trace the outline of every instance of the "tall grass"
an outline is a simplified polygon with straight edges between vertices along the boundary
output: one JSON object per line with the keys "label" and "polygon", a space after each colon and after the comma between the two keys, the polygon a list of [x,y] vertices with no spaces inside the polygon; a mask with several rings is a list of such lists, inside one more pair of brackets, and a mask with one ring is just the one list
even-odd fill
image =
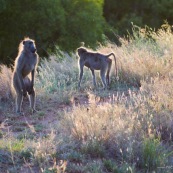
{"label": "tall grass", "polygon": [[[42,98],[48,97],[55,98],[56,101],[60,103],[70,103],[72,93],[76,92],[79,75],[78,64],[77,58],[75,54],[74,54],[70,57],[68,54],[64,53],[64,59],[62,60],[57,57],[52,56],[47,60],[43,60],[38,68],[38,73],[35,86],[38,91],[40,91],[38,93]],[[83,81],[85,81],[83,84],[83,88],[85,88],[90,85],[90,80],[92,80],[90,74],[89,70],[86,70],[85,75],[84,73]]]}
{"label": "tall grass", "polygon": [[[171,30],[160,29],[158,32],[150,31],[150,40],[147,35],[149,33],[144,29],[139,28],[138,32],[127,42],[127,40],[122,40],[123,45],[117,48],[114,44],[107,47],[101,47],[100,51],[105,52],[114,51],[118,60],[119,68],[119,78],[118,85],[123,87],[123,84],[135,87],[140,87],[137,92],[132,88],[128,91],[123,91],[129,96],[124,99],[123,100],[124,94],[114,98],[114,104],[109,104],[99,105],[93,99],[92,105],[87,108],[84,106],[75,108],[72,113],[66,113],[63,123],[65,129],[73,139],[80,142],[81,151],[87,147],[87,152],[92,157],[96,157],[91,152],[92,151],[98,153],[97,157],[104,157],[108,156],[113,159],[135,165],[136,168],[145,171],[149,171],[156,170],[162,172],[163,170],[159,170],[160,167],[165,168],[164,171],[166,172],[166,164],[168,164],[168,155],[171,155],[170,149],[164,146],[164,142],[172,142],[172,119],[173,108],[172,101],[172,71],[172,56],[171,52],[173,43]],[[162,36],[164,37],[163,42],[168,41],[169,43],[160,44]],[[113,85],[117,85],[116,81],[113,81]]]}
{"label": "tall grass", "polygon": [[[99,46],[98,51],[106,54],[113,51],[117,58],[119,73],[118,71],[119,79],[118,81],[114,73],[114,62],[111,74],[111,90],[105,91],[94,91],[90,89],[92,84],[92,78],[89,70],[85,68],[85,73],[82,83],[83,91],[77,91],[78,73],[78,65],[75,53],[70,55],[63,52],[59,55],[50,57],[49,60],[43,60],[38,67],[38,72],[35,85],[37,93],[37,99],[44,98],[41,100],[50,99],[55,99],[56,103],[67,103],[71,96],[76,94],[80,95],[86,93],[88,97],[88,104],[74,106],[60,114],[57,109],[57,123],[53,127],[53,133],[49,134],[44,138],[36,138],[20,140],[16,142],[23,145],[16,145],[21,147],[17,156],[14,153],[14,157],[19,157],[23,156],[27,162],[38,167],[40,172],[100,172],[120,172],[124,173],[153,172],[172,172],[172,160],[173,156],[172,152],[173,130],[173,104],[172,100],[173,96],[173,74],[172,65],[173,65],[172,54],[173,36],[170,25],[164,25],[157,32],[149,28],[140,28],[134,25],[133,34],[128,39],[121,38],[122,46],[120,47],[110,43],[106,46]],[[8,72],[3,72],[6,68],[4,66],[0,78],[4,73],[8,80],[3,80],[4,85],[0,84],[0,91],[6,87],[9,94],[9,88],[8,82],[11,76],[7,77]],[[0,142],[5,143],[4,133],[2,133]],[[49,113],[43,113],[44,117],[49,116]],[[48,105],[49,111],[51,111],[51,106]],[[95,98],[100,96],[100,100]],[[103,102],[101,97],[105,97]],[[43,102],[43,106],[48,103]],[[63,56],[62,59],[57,56]],[[97,82],[100,83],[99,77]],[[37,136],[39,132],[35,132]],[[11,149],[15,146],[15,142]],[[9,150],[8,146],[5,150]]]}
{"label": "tall grass", "polygon": [[11,86],[12,70],[7,67],[4,65],[0,65],[0,102],[3,98],[3,100],[9,100],[7,99],[11,98],[12,92]]}

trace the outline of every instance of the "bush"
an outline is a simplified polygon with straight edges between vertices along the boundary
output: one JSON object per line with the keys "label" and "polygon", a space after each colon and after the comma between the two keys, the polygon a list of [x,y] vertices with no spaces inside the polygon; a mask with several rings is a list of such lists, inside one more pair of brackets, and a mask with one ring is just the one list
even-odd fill
{"label": "bush", "polygon": [[[13,64],[13,60],[17,55],[17,48],[21,40],[26,36],[30,37],[36,41],[36,45],[38,50],[38,54],[42,57],[47,56],[51,53],[56,51],[56,47],[57,43],[61,49],[70,51],[75,49],[81,44],[79,43],[85,41],[87,45],[96,46],[98,41],[103,41],[104,25],[104,19],[102,16],[103,0],[96,1],[94,0],[85,0],[79,1],[75,0],[71,1],[67,0],[60,1],[62,0],[51,1],[47,0],[43,1],[42,0],[38,0],[31,2],[27,0],[23,1],[23,0],[14,1],[6,0],[8,1],[3,1],[2,6],[0,9],[1,26],[0,35],[0,62],[2,62],[9,65]],[[27,10],[23,10],[26,8],[27,6]]]}

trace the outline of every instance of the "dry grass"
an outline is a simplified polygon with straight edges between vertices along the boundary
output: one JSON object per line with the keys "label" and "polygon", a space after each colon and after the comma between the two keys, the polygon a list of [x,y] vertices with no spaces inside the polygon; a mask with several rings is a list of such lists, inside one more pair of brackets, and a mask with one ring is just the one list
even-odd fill
{"label": "dry grass", "polygon": [[[76,173],[95,172],[93,173],[112,172],[132,173],[145,172],[160,172],[172,173],[172,163],[173,155],[172,150],[173,132],[173,104],[172,100],[173,96],[173,74],[172,67],[173,35],[168,25],[164,25],[158,32],[136,27],[132,36],[129,40],[121,39],[122,46],[118,47],[113,44],[108,44],[106,47],[102,46],[97,50],[104,53],[114,52],[117,58],[119,70],[119,80],[117,81],[114,74],[114,67],[112,70],[111,83],[112,89],[107,91],[98,90],[96,91],[91,89],[92,79],[89,70],[85,70],[84,78],[82,84],[83,89],[79,92],[76,87],[78,80],[78,68],[76,56],[73,54],[70,56],[63,52],[55,57],[51,57],[49,61],[45,60],[40,64],[36,80],[37,99],[42,110],[34,115],[29,115],[17,123],[18,119],[14,117],[10,111],[3,118],[3,123],[1,123],[0,140],[0,164],[1,162],[0,170],[7,170],[13,172],[21,170],[24,172],[35,172],[53,173],[61,172]],[[2,65],[0,89],[4,98],[9,99],[11,71],[6,67]],[[6,123],[16,127],[19,126],[24,128],[19,132],[14,132]],[[71,105],[72,98],[77,100],[78,104]],[[3,130],[2,126],[9,128],[8,132]],[[27,119],[25,126],[22,122]],[[79,100],[78,96],[85,100]],[[63,109],[59,107],[63,104]],[[10,120],[4,120],[8,117]],[[99,77],[97,82],[100,83]]]}
{"label": "dry grass", "polygon": [[5,100],[10,98],[12,93],[11,86],[11,80],[12,74],[12,70],[7,67],[4,65],[0,65],[0,73],[1,71],[0,78],[0,100],[3,99]]}

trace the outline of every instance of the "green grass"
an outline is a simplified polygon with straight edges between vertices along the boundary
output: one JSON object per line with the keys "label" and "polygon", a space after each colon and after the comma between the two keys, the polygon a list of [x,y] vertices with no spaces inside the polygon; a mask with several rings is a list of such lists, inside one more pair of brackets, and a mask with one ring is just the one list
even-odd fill
{"label": "green grass", "polygon": [[146,169],[146,171],[151,171],[157,169],[158,167],[162,167],[166,165],[165,164],[166,155],[163,149],[163,147],[162,147],[159,139],[145,139],[142,146],[142,152],[143,158],[142,167]]}

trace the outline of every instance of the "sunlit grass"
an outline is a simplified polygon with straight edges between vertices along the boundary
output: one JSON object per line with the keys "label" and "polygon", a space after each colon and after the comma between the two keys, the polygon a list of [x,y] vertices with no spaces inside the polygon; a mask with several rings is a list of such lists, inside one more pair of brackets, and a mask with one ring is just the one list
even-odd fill
{"label": "sunlit grass", "polygon": [[[134,34],[128,39],[121,38],[122,46],[120,47],[110,43],[106,46],[99,46],[98,51],[106,54],[114,51],[117,58],[119,80],[116,79],[114,71],[114,62],[111,74],[111,89],[106,91],[100,90],[101,84],[98,72],[97,77],[98,88],[93,90],[91,73],[86,67],[84,70],[84,77],[82,83],[80,92],[77,88],[78,79],[79,75],[77,58],[75,54],[69,54],[62,52],[56,56],[52,56],[47,60],[40,62],[36,76],[35,86],[40,106],[43,110],[34,115],[33,119],[36,123],[32,125],[35,130],[32,134],[32,137],[27,137],[26,131],[23,132],[26,127],[21,130],[20,138],[15,136],[10,136],[2,131],[0,137],[0,150],[10,154],[11,164],[15,165],[15,170],[17,164],[21,165],[27,162],[37,167],[39,171],[46,172],[66,171],[71,172],[120,172],[124,173],[149,172],[153,171],[158,172],[171,172],[172,165],[173,115],[173,104],[172,100],[173,96],[173,65],[172,54],[173,36],[169,25],[164,25],[158,32],[145,28],[141,28],[134,26]],[[3,98],[10,102],[10,89],[11,71],[5,66],[1,66],[2,70],[0,76],[1,82],[0,84],[1,102],[3,102]],[[48,131],[44,130],[49,127],[40,123],[44,118],[48,118],[54,116],[53,126]],[[82,104],[72,104],[72,99],[81,95],[85,95],[88,102],[82,102]],[[63,104],[65,108],[63,112],[59,112],[58,105]],[[21,158],[15,162],[14,158]],[[2,162],[0,152],[0,163]],[[52,105],[57,107],[52,109]],[[23,126],[20,122],[18,126]],[[31,171],[34,168],[30,167]]]}
{"label": "sunlit grass", "polygon": [[0,65],[0,100],[3,99],[10,99],[12,94],[11,83],[12,74],[12,70],[8,68],[8,67],[4,65]]}

